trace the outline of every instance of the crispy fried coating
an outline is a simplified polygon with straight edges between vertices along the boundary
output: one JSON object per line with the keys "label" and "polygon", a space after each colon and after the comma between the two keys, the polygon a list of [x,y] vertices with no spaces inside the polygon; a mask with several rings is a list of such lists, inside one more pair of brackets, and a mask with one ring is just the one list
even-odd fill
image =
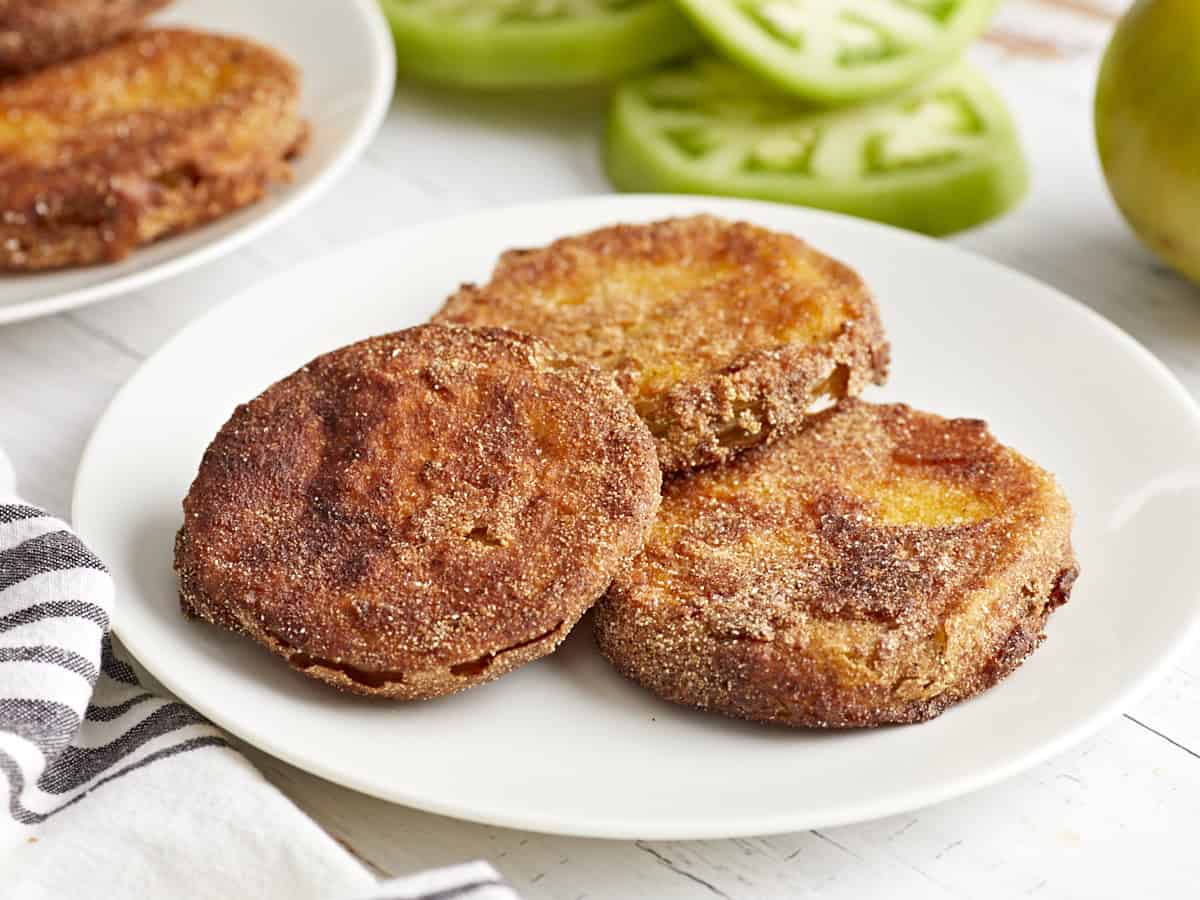
{"label": "crispy fried coating", "polygon": [[298,112],[300,76],[290,62],[274,52],[244,39],[180,30],[138,32],[89,56],[0,83],[0,271],[37,270],[118,260],[139,246],[219,217],[261,198],[272,184],[291,178],[290,158],[301,149],[308,129]]}
{"label": "crispy fried coating", "polygon": [[619,225],[559,240],[541,249],[509,251],[502,256],[486,286],[465,285],[445,303],[435,322],[506,327],[532,334],[613,372],[656,438],[661,466],[667,472],[727,461],[743,449],[769,441],[801,422],[820,399],[857,395],[869,382],[883,382],[889,356],[876,306],[856,273],[792,236],[748,224],[701,216],[640,225]]}
{"label": "crispy fried coating", "polygon": [[629,573],[619,576],[595,613],[595,632],[602,651],[622,673],[669,700],[748,719],[796,726],[851,727],[922,721],[989,687],[1014,670],[1040,642],[1048,613],[1066,601],[1078,571],[1070,540],[1071,509],[1051,475],[994,439],[981,420],[945,419],[900,405],[876,406],[852,399],[771,446],[752,450],[727,465],[669,481],[653,534]]}
{"label": "crispy fried coating", "polygon": [[661,480],[652,438],[610,376],[526,336],[493,328],[477,330],[428,325],[367,340],[323,355],[236,410],[208,449],[187,498],[175,552],[184,613],[245,633],[312,677],[356,693],[406,699],[435,697],[481,684],[552,651],[642,546],[658,506]]}
{"label": "crispy fried coating", "polygon": [[137,28],[148,15],[166,6],[170,0],[0,0],[0,74],[27,71],[82,55],[102,46]]}

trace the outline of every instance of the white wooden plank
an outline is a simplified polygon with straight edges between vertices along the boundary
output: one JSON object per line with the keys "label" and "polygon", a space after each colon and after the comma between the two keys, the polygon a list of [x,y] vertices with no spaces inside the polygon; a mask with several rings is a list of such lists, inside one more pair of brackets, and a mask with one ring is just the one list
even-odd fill
{"label": "white wooden plank", "polygon": [[[529,900],[582,896],[597,898],[725,896],[735,898],[834,897],[961,897],[1004,898],[1028,895],[1089,898],[1187,896],[1200,872],[1189,843],[1200,826],[1200,761],[1127,720],[1121,720],[1095,738],[1035,770],[984,791],[922,811],[844,828],[744,840],[697,842],[636,842],[587,840],[538,835],[464,823],[395,806],[323,782],[251,750],[253,760],[302,807],[340,839],[384,873],[396,874],[473,857],[489,857]],[[1114,865],[1113,860],[1141,860],[1141,865]]]}
{"label": "white wooden plank", "polygon": [[1200,645],[1195,645],[1178,666],[1173,667],[1161,683],[1128,711],[1129,716],[1196,755],[1196,765],[1200,766],[1200,684]]}
{"label": "white wooden plank", "polygon": [[67,515],[75,468],[93,423],[114,392],[141,361],[137,353],[120,342],[102,334],[96,334],[62,316],[11,325],[0,330],[0,445],[12,460],[24,497],[63,516]]}

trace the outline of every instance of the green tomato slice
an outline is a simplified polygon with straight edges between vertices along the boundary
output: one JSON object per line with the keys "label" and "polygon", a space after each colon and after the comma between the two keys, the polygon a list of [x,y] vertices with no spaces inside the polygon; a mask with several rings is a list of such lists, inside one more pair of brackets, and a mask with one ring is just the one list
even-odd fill
{"label": "green tomato slice", "polygon": [[669,0],[381,0],[397,46],[399,72],[433,81],[467,86],[500,88],[565,85],[607,81],[682,55],[700,45],[699,34]]}
{"label": "green tomato slice", "polygon": [[859,100],[891,93],[914,82],[949,61],[984,30],[999,0],[677,0],[680,6],[723,54],[785,90],[816,102],[829,103]]}
{"label": "green tomato slice", "polygon": [[941,236],[981,223],[1013,206],[1026,191],[1028,176],[1015,128],[1002,100],[967,63],[959,63],[888,99],[833,109],[808,105],[715,58],[704,58],[626,81],[617,90],[610,113],[606,143],[606,165],[611,180],[620,190],[728,195],[803,205],[836,211]]}

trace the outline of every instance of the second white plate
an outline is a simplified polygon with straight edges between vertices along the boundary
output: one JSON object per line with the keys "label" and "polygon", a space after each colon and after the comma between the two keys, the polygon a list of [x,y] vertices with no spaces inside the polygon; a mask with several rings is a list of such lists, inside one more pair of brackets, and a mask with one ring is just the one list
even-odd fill
{"label": "second white plate", "polygon": [[295,177],[290,184],[276,187],[263,201],[213,223],[140,249],[119,263],[34,274],[0,274],[0,324],[63,311],[151,285],[229,253],[296,214],[338,178],[365,148],[386,113],[395,78],[394,50],[388,26],[375,0],[308,0],[300,10],[292,0],[179,0],[163,15],[153,17],[148,24],[181,26],[244,36],[284,53],[302,72],[302,110],[313,126],[310,143],[294,167]]}
{"label": "second white plate", "polygon": [[[1118,712],[1181,650],[1200,620],[1200,414],[1186,392],[1157,360],[1108,322],[1043,284],[940,243],[868,223],[800,209],[709,198],[627,196],[595,198],[491,212],[412,229],[340,252],[265,281],[186,328],[130,379],[101,421],[81,463],[74,503],[75,525],[111,567],[119,588],[116,629],[130,650],[166,686],[231,732],[303,769],[380,797],[463,818],[535,830],[602,837],[713,838],[835,825],[916,808],[993,782],[1059,752]],[[1070,603],[1051,618],[1045,646],[1000,686],[924,725],[834,734],[763,727],[669,706],[620,678],[595,651],[586,619],[559,652],[479,690],[432,702],[399,706],[343,696],[290,670],[283,662],[245,640],[180,617],[171,562],[181,503],[207,444],[235,407],[312,357],[343,343],[424,321],[462,280],[484,279],[499,252],[617,221],[639,221],[705,211],[794,232],[857,268],[876,292],[893,346],[894,372],[881,398],[899,399],[942,414],[985,417],[997,435],[1057,473],[1077,511],[1075,538],[1083,572]]]}

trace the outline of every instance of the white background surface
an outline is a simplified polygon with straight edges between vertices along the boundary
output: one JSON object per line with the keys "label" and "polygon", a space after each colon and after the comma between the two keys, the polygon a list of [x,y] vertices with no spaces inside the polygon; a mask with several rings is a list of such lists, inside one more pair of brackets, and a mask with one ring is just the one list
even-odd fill
{"label": "white background surface", "polygon": [[[361,797],[252,752],[251,758],[322,825],[378,871],[397,874],[475,856],[490,858],[528,898],[713,897],[1191,897],[1200,875],[1194,840],[1200,826],[1200,651],[1195,648],[1152,693],[1099,735],[1048,764],[977,794],[915,813],[861,825],[761,839],[703,842],[605,842],[551,837],[465,824]],[[231,257],[152,289],[88,309],[0,329],[0,442],[10,451],[28,498],[65,514],[81,448],[97,416],[122,381],[180,325],[260,277],[326,250],[406,224],[480,207],[608,190],[596,157],[603,104],[601,93],[491,99],[401,84],[387,124],[361,163],[331,193],[292,224]],[[1033,192],[1018,212],[956,241],[1038,277],[1095,307],[1156,352],[1196,395],[1200,395],[1200,290],[1173,276],[1142,250],[1121,222],[1104,189],[1092,145],[1090,103],[1098,58],[1120,0],[1009,0],[976,55],[1014,106],[1034,168]]]}

